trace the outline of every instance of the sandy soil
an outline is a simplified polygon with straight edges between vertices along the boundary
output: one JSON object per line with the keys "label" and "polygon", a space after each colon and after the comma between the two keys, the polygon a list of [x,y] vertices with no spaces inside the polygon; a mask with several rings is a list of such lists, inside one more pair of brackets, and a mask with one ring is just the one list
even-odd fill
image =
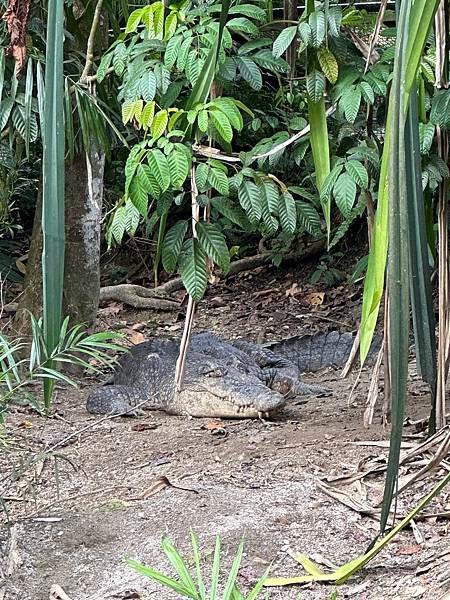
{"label": "sandy soil", "polygon": [[[222,535],[224,568],[229,566],[241,536],[245,536],[246,548],[239,579],[246,590],[272,562],[272,574],[293,575],[302,572],[286,552],[290,549],[303,552],[321,562],[339,564],[364,552],[376,533],[378,522],[351,510],[323,493],[316,484],[319,477],[349,473],[366,457],[386,453],[385,449],[353,444],[357,441],[387,439],[378,414],[371,429],[363,428],[362,417],[370,373],[364,373],[361,384],[351,396],[354,376],[343,382],[334,371],[326,371],[306,379],[332,387],[333,397],[311,399],[307,404],[291,404],[275,422],[231,421],[221,423],[152,413],[141,419],[101,419],[85,413],[84,396],[93,381],[85,378],[80,391],[58,389],[53,418],[43,418],[26,408],[15,408],[8,420],[9,448],[0,454],[3,504],[1,543],[4,579],[0,595],[5,600],[47,600],[53,583],[62,587],[71,600],[150,599],[168,600],[179,597],[131,571],[123,557],[133,557],[170,572],[160,548],[161,536],[166,535],[189,557],[189,527],[198,534],[204,553],[205,573],[210,566],[215,534]],[[197,322],[199,328],[209,328],[232,337],[242,335],[261,340],[296,334],[305,331],[354,327],[360,290],[344,286],[325,291],[304,284],[301,272],[281,271],[277,277],[270,268],[215,286],[200,307]],[[447,520],[428,520],[418,523],[418,532],[405,531],[357,577],[337,590],[337,598],[377,599],[392,598],[450,599],[450,547]],[[180,330],[182,315],[130,314],[110,306],[101,311],[100,326],[117,324],[135,344],[155,332]],[[268,590],[268,599],[330,599],[332,587],[316,585],[306,588],[280,588]],[[407,415],[414,419],[426,415],[429,401],[421,383],[413,381]],[[416,501],[434,481],[432,476],[409,494],[408,502]],[[444,490],[437,507],[449,510],[450,495]],[[372,481],[374,495],[382,489],[382,479]],[[35,457],[71,436],[52,453]]]}

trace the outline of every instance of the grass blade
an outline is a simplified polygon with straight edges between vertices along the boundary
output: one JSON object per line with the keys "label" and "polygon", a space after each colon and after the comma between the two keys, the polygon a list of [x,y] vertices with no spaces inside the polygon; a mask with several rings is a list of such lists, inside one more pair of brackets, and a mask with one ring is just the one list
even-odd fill
{"label": "grass blade", "polygon": [[200,600],[194,582],[185,562],[180,554],[167,537],[162,539],[162,548],[178,575],[184,588],[188,590],[194,600]]}
{"label": "grass blade", "polygon": [[206,592],[204,583],[201,571],[201,557],[200,553],[197,539],[192,529],[190,531],[191,540],[194,556],[195,565],[196,569],[197,580],[197,584],[200,600],[206,600]]}
{"label": "grass blade", "polygon": [[236,580],[241,563],[244,546],[244,541],[242,540],[239,546],[232,564],[225,588],[223,596],[223,600],[230,600],[234,587],[235,589]]}
{"label": "grass blade", "polygon": [[131,559],[126,559],[127,564],[138,573],[149,578],[174,591],[184,597],[193,598],[197,598],[191,595],[189,591],[181,584],[177,581],[151,568]]}
{"label": "grass blade", "polygon": [[[44,117],[43,144],[43,195],[42,218],[43,246],[42,264],[43,270],[43,322],[45,342],[49,353],[58,345],[61,320],[61,313],[64,263],[64,122],[63,107],[64,89],[63,66],[64,20],[64,4],[62,0],[49,0],[47,28]],[[44,403],[48,409],[52,397],[53,381],[49,379],[44,384]]]}
{"label": "grass blade", "polygon": [[220,561],[221,544],[220,537],[217,535],[216,540],[213,561],[211,581],[211,588],[210,593],[209,600],[217,600],[217,593],[219,577]]}

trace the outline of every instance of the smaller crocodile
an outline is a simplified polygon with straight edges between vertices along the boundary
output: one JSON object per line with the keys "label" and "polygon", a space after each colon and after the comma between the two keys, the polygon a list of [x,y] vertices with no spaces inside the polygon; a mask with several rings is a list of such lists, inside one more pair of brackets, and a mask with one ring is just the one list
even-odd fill
{"label": "smaller crocodile", "polygon": [[326,388],[301,382],[301,373],[314,372],[326,366],[338,367],[345,364],[355,338],[349,333],[334,332],[291,338],[265,346],[242,340],[227,341],[212,333],[207,332],[193,335],[188,353],[182,390],[178,391],[175,386],[174,375],[179,349],[179,340],[167,339],[154,339],[137,345],[119,360],[120,365],[111,382],[90,392],[87,401],[87,410],[92,413],[105,414],[124,414],[135,416],[142,413],[141,408],[152,410],[162,410],[170,414],[189,415],[197,417],[238,418],[269,417],[281,410],[288,400],[301,396],[330,394]]}

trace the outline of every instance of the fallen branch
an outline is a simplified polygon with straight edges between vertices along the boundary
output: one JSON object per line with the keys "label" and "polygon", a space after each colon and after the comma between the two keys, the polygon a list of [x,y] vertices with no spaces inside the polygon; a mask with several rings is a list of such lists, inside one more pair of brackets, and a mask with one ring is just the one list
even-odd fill
{"label": "fallen branch", "polygon": [[[180,303],[170,298],[170,294],[183,289],[183,283],[180,277],[168,281],[155,288],[149,288],[132,284],[125,284],[102,287],[100,291],[100,302],[113,301],[121,302],[135,308],[162,310],[180,310]],[[231,263],[227,277],[244,271],[251,270],[269,263],[271,254],[267,252],[238,260]],[[307,246],[303,246],[299,251],[288,254],[283,258],[284,263],[315,256],[325,249],[325,239],[315,241]]]}

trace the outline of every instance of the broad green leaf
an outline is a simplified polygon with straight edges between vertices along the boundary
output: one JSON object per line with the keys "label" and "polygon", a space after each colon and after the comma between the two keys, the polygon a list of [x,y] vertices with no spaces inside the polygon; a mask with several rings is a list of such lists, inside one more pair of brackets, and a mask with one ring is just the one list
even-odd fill
{"label": "broad green leaf", "polygon": [[291,26],[282,30],[275,40],[273,44],[273,55],[276,57],[280,57],[284,54],[295,38],[297,34],[297,26]]}
{"label": "broad green leaf", "polygon": [[306,22],[303,22],[298,25],[298,32],[300,36],[300,37],[305,45],[308,46],[311,40],[311,29],[310,25]]}
{"label": "broad green leaf", "polygon": [[147,102],[151,101],[154,99],[156,92],[156,77],[152,71],[148,71],[141,77],[139,85],[140,93],[144,101]]}
{"label": "broad green leaf", "polygon": [[255,4],[238,4],[231,7],[229,11],[229,15],[236,14],[241,14],[245,16],[262,22],[266,20],[266,12],[263,8],[259,7]]}
{"label": "broad green leaf", "polygon": [[228,178],[226,174],[222,171],[216,168],[210,168],[208,172],[208,183],[222,195],[227,197],[229,194],[229,189]]}
{"label": "broad green leaf", "polygon": [[152,173],[159,185],[163,193],[169,188],[171,181],[169,168],[166,156],[158,149],[152,149],[147,156],[148,163]]}
{"label": "broad green leaf", "polygon": [[320,198],[322,202],[326,201],[330,196],[335,183],[343,169],[343,164],[337,164],[329,173],[324,180],[322,186],[320,193]]}
{"label": "broad green leaf", "polygon": [[214,208],[220,213],[228,219],[239,226],[242,229],[247,231],[251,229],[251,226],[244,212],[241,207],[232,205],[231,199],[221,196],[219,197],[215,197],[211,199],[211,203]]}
{"label": "broad green leaf", "polygon": [[260,221],[262,214],[262,210],[259,189],[254,182],[246,180],[240,185],[238,195],[240,203],[251,223],[256,223]]}
{"label": "broad green leaf", "polygon": [[280,218],[280,222],[283,229],[286,233],[292,234],[295,232],[297,216],[295,201],[291,194],[285,191],[280,194],[279,198],[278,213]]}
{"label": "broad green leaf", "polygon": [[355,86],[351,86],[345,90],[341,97],[340,102],[343,108],[345,117],[349,122],[353,123],[355,120],[358,114],[361,102],[361,92],[359,88]]}
{"label": "broad green leaf", "polygon": [[[127,233],[130,237],[134,236],[140,220],[140,213],[139,211],[131,200],[127,200],[125,204],[124,218],[125,224],[125,229]],[[117,240],[119,244],[121,240]]]}
{"label": "broad green leaf", "polygon": [[275,186],[272,186],[266,183],[264,183],[259,186],[262,219],[269,233],[271,234],[275,233],[278,228],[278,224],[277,220],[273,214],[278,206],[278,191]]}
{"label": "broad green leaf", "polygon": [[173,150],[168,154],[167,159],[172,186],[176,189],[181,189],[189,173],[190,164],[186,153],[175,146]]}
{"label": "broad green leaf", "polygon": [[240,74],[242,77],[254,90],[259,91],[262,87],[262,77],[261,72],[259,68],[253,60],[246,56],[241,56],[236,59]]}
{"label": "broad green leaf", "polygon": [[161,195],[162,191],[160,187],[159,183],[156,177],[149,166],[144,164],[140,164],[137,168],[139,175],[142,179],[145,178],[145,187],[147,191],[152,197],[157,198]]}
{"label": "broad green leaf", "polygon": [[160,110],[154,117],[151,126],[151,133],[153,138],[157,139],[163,135],[166,129],[168,122],[168,114],[167,110]]}
{"label": "broad green leaf", "polygon": [[209,120],[208,117],[208,113],[206,110],[202,110],[198,112],[197,123],[199,130],[203,133],[207,132]]}
{"label": "broad green leaf", "polygon": [[167,40],[171,38],[174,34],[176,32],[178,19],[176,13],[172,12],[170,12],[165,21],[164,30],[164,39]]}
{"label": "broad green leaf", "polygon": [[184,41],[183,37],[181,35],[177,35],[172,37],[168,42],[164,54],[164,63],[168,68],[172,68],[176,62],[180,51],[181,46]]}
{"label": "broad green leaf", "polygon": [[188,221],[179,221],[168,230],[164,238],[164,242],[162,248],[162,263],[164,268],[168,273],[172,273],[176,268],[181,251],[183,243],[188,227]]}
{"label": "broad green leaf", "polygon": [[233,133],[231,125],[226,114],[218,110],[212,110],[208,113],[214,126],[217,130],[225,142],[231,142],[233,137]]}
{"label": "broad green leaf", "polygon": [[297,200],[296,203],[297,215],[297,219],[299,223],[306,231],[312,235],[319,235],[321,232],[321,225],[320,218],[318,213],[312,204],[299,200]]}
{"label": "broad green leaf", "polygon": [[129,17],[126,26],[125,31],[125,35],[126,35],[132,32],[136,31],[137,28],[141,20],[143,10],[144,9],[140,8],[132,12]]}
{"label": "broad green leaf", "polygon": [[207,186],[210,168],[209,164],[203,163],[199,163],[195,170],[195,180],[197,188],[200,192],[205,191]]}
{"label": "broad green leaf", "polygon": [[368,104],[373,104],[374,102],[374,93],[372,88],[369,83],[368,83],[364,81],[359,83],[359,88],[364,99]]}
{"label": "broad green leaf", "polygon": [[309,98],[311,102],[318,103],[322,99],[325,89],[325,78],[323,73],[315,69],[314,69],[309,73],[307,74],[306,81],[306,86]]}
{"label": "broad green leaf", "polygon": [[226,115],[231,124],[233,128],[239,131],[243,128],[243,120],[240,112],[236,105],[231,98],[219,98],[214,101],[214,105],[222,112]]}
{"label": "broad green leaf", "polygon": [[207,277],[206,256],[197,239],[191,239],[182,259],[180,266],[180,273],[184,286],[191,297],[197,302],[201,300],[206,290],[207,284]]}
{"label": "broad green leaf", "polygon": [[338,78],[339,70],[338,64],[336,58],[329,49],[324,47],[318,49],[317,53],[317,57],[322,70],[326,77],[330,82],[330,83],[335,84]]}
{"label": "broad green leaf", "polygon": [[203,222],[198,222],[196,228],[199,243],[208,256],[217,264],[224,274],[228,273],[230,265],[230,258],[229,253],[225,239],[222,233],[218,230],[214,224]]}
{"label": "broad green leaf", "polygon": [[151,125],[153,121],[156,103],[153,101],[147,103],[144,107],[141,114],[139,122],[144,129],[148,129]]}
{"label": "broad green leaf", "polygon": [[357,189],[356,184],[351,176],[347,173],[343,173],[338,178],[334,186],[333,191],[336,203],[344,217],[348,217],[355,202]]}
{"label": "broad green leaf", "polygon": [[123,124],[126,124],[132,120],[134,116],[135,108],[135,104],[137,104],[133,101],[127,101],[123,103],[122,108],[122,120]]}
{"label": "broad green leaf", "polygon": [[112,62],[113,66],[115,72],[119,77],[123,75],[126,67],[127,55],[127,48],[123,43],[119,43],[116,47],[114,51]]}
{"label": "broad green leaf", "polygon": [[[316,175],[316,185],[320,194],[324,181],[330,171],[329,142],[324,97],[319,102],[315,103],[310,100],[308,102],[309,121],[311,127],[310,140]],[[331,202],[327,201],[323,208],[325,219],[327,226],[327,234],[330,235],[331,221],[330,223]]]}
{"label": "broad green leaf", "polygon": [[180,71],[184,71],[192,41],[192,35],[189,35],[182,43],[179,50],[176,61],[177,67]]}
{"label": "broad green leaf", "polygon": [[255,61],[257,65],[267,70],[277,73],[287,73],[289,70],[289,65],[284,59],[274,56],[272,52],[268,49],[262,50],[252,55],[253,60]]}
{"label": "broad green leaf", "polygon": [[164,36],[164,16],[165,6],[163,2],[159,1],[152,4],[151,6],[153,14],[153,26],[156,38],[162,40]]}
{"label": "broad green leaf", "polygon": [[256,37],[259,35],[259,31],[255,24],[247,18],[243,17],[239,17],[231,19],[227,22],[227,29],[239,33],[241,32],[248,35],[252,37]]}
{"label": "broad green leaf", "polygon": [[349,160],[345,165],[346,170],[357,185],[363,189],[367,189],[368,185],[368,174],[366,169],[363,164],[358,161],[354,160]]}
{"label": "broad green leaf", "polygon": [[318,48],[322,43],[324,41],[326,28],[325,15],[322,11],[318,10],[313,12],[310,14],[308,22],[311,29],[311,39],[313,47]]}
{"label": "broad green leaf", "polygon": [[130,199],[143,217],[147,217],[148,206],[148,202],[147,179],[141,175],[142,171],[137,170],[134,178],[132,179],[129,190]]}
{"label": "broad green leaf", "polygon": [[328,23],[328,29],[331,36],[338,38],[340,34],[340,28],[342,17],[342,11],[341,7],[337,5],[332,5],[334,6],[329,6],[328,11],[327,19]]}

